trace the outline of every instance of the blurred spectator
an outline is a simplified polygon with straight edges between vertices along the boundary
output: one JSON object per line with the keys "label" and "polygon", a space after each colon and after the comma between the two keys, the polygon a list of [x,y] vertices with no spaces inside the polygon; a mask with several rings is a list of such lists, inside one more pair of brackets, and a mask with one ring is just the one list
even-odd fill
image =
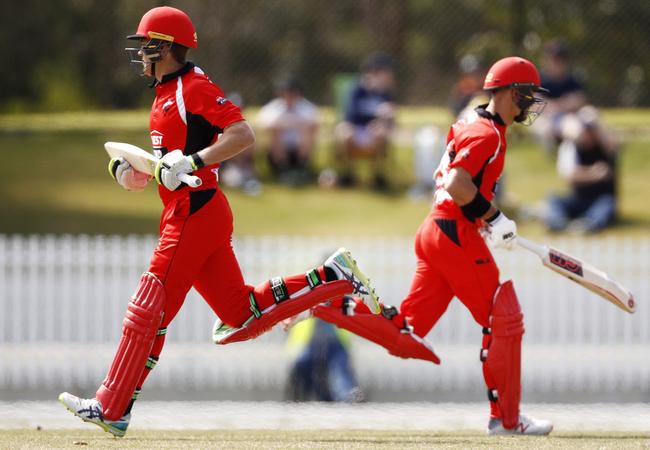
{"label": "blurred spectator", "polygon": [[544,147],[549,153],[555,152],[557,144],[562,140],[561,131],[563,118],[569,113],[574,113],[587,104],[586,95],[583,86],[573,73],[572,63],[569,51],[565,43],[559,40],[554,40],[547,43],[544,47],[541,72],[541,78],[542,86],[550,91],[545,96],[547,103],[545,111],[533,125],[533,130],[541,140]]}
{"label": "blurred spectator", "polygon": [[616,217],[617,200],[616,191],[616,162],[619,145],[599,123],[595,107],[585,106],[574,114],[567,114],[562,123],[561,134],[562,140],[558,152],[558,173],[570,183],[571,192],[566,197],[552,196],[549,200],[546,223],[551,231],[561,231],[569,227],[581,232],[595,232],[613,223]]}
{"label": "blurred spectator", "polygon": [[354,162],[359,158],[370,158],[373,166],[375,188],[382,190],[388,187],[384,166],[386,161],[391,134],[394,128],[396,107],[394,102],[395,76],[394,60],[390,56],[380,53],[371,56],[362,66],[360,78],[349,92],[345,107],[344,121],[338,124],[335,131],[339,172],[338,183],[343,186],[350,186],[354,184]]}
{"label": "blurred spectator", "polygon": [[485,77],[484,69],[476,55],[468,54],[461,58],[459,65],[460,76],[452,91],[449,101],[449,107],[455,117],[460,118],[466,116],[468,112],[481,104],[488,103],[489,97],[483,90],[483,81]]}
{"label": "blurred spectator", "polygon": [[[248,195],[252,196],[256,196],[260,194],[262,190],[262,185],[255,169],[254,160],[254,146],[221,163],[219,170],[219,179],[222,184],[229,187],[241,190]],[[227,96],[233,103],[243,109],[243,97],[237,92],[232,92]]]}
{"label": "blurred spectator", "polygon": [[414,135],[413,150],[414,150],[413,159],[414,164],[413,171],[415,179],[415,183],[409,190],[409,197],[414,200],[429,200],[433,194],[434,182],[433,175],[439,163],[446,146],[444,134],[436,127],[432,126],[425,126],[418,129]]}
{"label": "blurred spectator", "polygon": [[[408,192],[411,199],[429,199],[433,192],[434,187],[433,174],[436,169],[445,150],[446,144],[445,135],[438,128],[429,125],[418,129],[414,137],[414,167],[415,183]],[[483,89],[484,70],[479,60],[475,55],[467,54],[461,58],[459,65],[460,76],[452,91],[449,100],[449,108],[457,120],[468,117],[477,106],[489,103],[489,97]]]}
{"label": "blurred spectator", "polygon": [[277,97],[262,107],[259,112],[257,119],[258,126],[267,132],[269,140],[267,154],[269,165],[273,174],[279,178],[281,182],[294,185],[306,183],[311,180],[310,165],[314,150],[319,117],[318,108],[304,97],[298,81],[292,78],[287,78],[279,83],[276,88]]}
{"label": "blurred spectator", "polygon": [[349,333],[321,320],[313,318],[298,323],[290,329],[288,343],[289,347],[296,355],[291,367],[286,389],[286,399],[292,401],[331,401],[358,402],[363,400],[363,396],[354,376],[351,366],[347,348],[349,341]]}

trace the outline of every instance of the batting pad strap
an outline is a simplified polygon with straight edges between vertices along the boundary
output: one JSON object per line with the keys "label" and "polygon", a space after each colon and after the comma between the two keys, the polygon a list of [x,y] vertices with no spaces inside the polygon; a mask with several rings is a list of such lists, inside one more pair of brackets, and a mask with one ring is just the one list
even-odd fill
{"label": "batting pad strap", "polygon": [[290,297],[285,283],[282,277],[274,277],[269,280],[269,283],[274,300],[276,304],[289,299]]}
{"label": "batting pad strap", "polygon": [[156,356],[151,356],[149,357],[148,358],[145,366],[148,370],[152,370],[155,367],[157,363],[159,358]]}
{"label": "batting pad strap", "polygon": [[307,282],[310,288],[312,289],[321,284],[322,284],[322,280],[319,273],[317,269],[314,269],[309,271],[305,274]]}
{"label": "batting pad strap", "polygon": [[249,292],[250,309],[256,319],[258,319],[262,316],[262,312],[259,308],[254,295],[253,292]]}

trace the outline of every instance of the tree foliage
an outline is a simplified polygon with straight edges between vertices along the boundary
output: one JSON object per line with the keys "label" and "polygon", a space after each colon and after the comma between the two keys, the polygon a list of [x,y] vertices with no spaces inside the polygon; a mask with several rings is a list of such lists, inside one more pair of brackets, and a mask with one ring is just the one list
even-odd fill
{"label": "tree foliage", "polygon": [[[650,106],[650,90],[648,84],[650,33],[650,2],[642,0],[444,0],[189,0],[167,2],[186,11],[193,18],[199,34],[199,49],[190,53],[192,58],[229,92],[238,91],[247,104],[258,104],[271,98],[274,79],[290,73],[300,78],[308,96],[321,103],[333,103],[332,81],[337,73],[356,72],[366,55],[379,50],[392,54],[398,61],[401,101],[413,104],[443,104],[458,73],[458,60],[468,52],[477,55],[486,65],[501,57],[515,53],[538,61],[543,42],[560,36],[570,45],[578,71],[587,85],[591,99],[599,105]],[[5,63],[0,74],[0,110],[9,111],[80,109],[85,108],[128,108],[147,105],[151,95],[130,68],[123,50],[128,43],[123,36],[133,32],[143,12],[162,3],[148,0],[23,0],[3,2],[0,37]]]}

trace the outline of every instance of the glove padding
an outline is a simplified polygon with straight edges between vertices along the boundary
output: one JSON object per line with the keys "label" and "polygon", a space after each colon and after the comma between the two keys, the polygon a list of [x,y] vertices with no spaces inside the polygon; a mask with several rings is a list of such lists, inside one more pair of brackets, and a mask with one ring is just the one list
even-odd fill
{"label": "glove padding", "polygon": [[117,182],[121,186],[125,189],[130,191],[137,192],[143,191],[151,177],[147,174],[135,170],[122,156],[117,158],[114,158],[109,161],[108,169],[110,174]]}
{"label": "glove padding", "polygon": [[504,248],[508,250],[512,250],[516,246],[517,230],[516,222],[506,217],[500,210],[498,214],[495,218],[488,222],[488,232],[487,241],[491,248]]}
{"label": "glove padding", "polygon": [[155,177],[158,183],[172,191],[176,189],[180,186],[181,182],[178,178],[178,175],[182,173],[190,173],[197,169],[191,156],[185,156],[182,151],[177,149],[164,155],[162,159],[157,164],[155,171]]}

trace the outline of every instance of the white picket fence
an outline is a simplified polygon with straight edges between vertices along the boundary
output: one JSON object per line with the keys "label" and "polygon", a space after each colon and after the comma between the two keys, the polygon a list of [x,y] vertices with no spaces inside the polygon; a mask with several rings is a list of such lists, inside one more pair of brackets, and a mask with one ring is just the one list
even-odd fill
{"label": "white picket fence", "polygon": [[[119,336],[123,313],[141,272],[146,268],[157,239],[151,236],[0,236],[0,398],[8,392],[71,385],[90,390],[101,380]],[[646,307],[650,288],[650,238],[574,239],[553,240],[552,244],[582,258],[608,272],[635,293],[639,310],[631,316],[591,293],[542,267],[536,257],[521,250],[495,253],[504,279],[513,279],[525,314],[524,389],[542,393],[579,392],[625,394],[630,400],[650,397],[650,308]],[[245,390],[274,389],[278,392],[284,382],[289,358],[283,347],[284,334],[277,329],[253,342],[217,348],[209,344],[211,325],[216,317],[193,290],[176,320],[171,324],[165,352],[149,383],[154,387],[166,388],[182,384],[194,389],[231,389],[245,398]],[[328,253],[342,244],[350,248],[386,303],[397,305],[407,291],[415,265],[412,238],[240,237],[233,243],[247,281],[256,284],[271,276],[298,273],[319,264]],[[353,352],[360,381],[371,390],[451,392],[483,389],[477,362],[482,330],[456,299],[429,337],[443,358],[443,367],[396,359],[363,340],[355,341]]]}

